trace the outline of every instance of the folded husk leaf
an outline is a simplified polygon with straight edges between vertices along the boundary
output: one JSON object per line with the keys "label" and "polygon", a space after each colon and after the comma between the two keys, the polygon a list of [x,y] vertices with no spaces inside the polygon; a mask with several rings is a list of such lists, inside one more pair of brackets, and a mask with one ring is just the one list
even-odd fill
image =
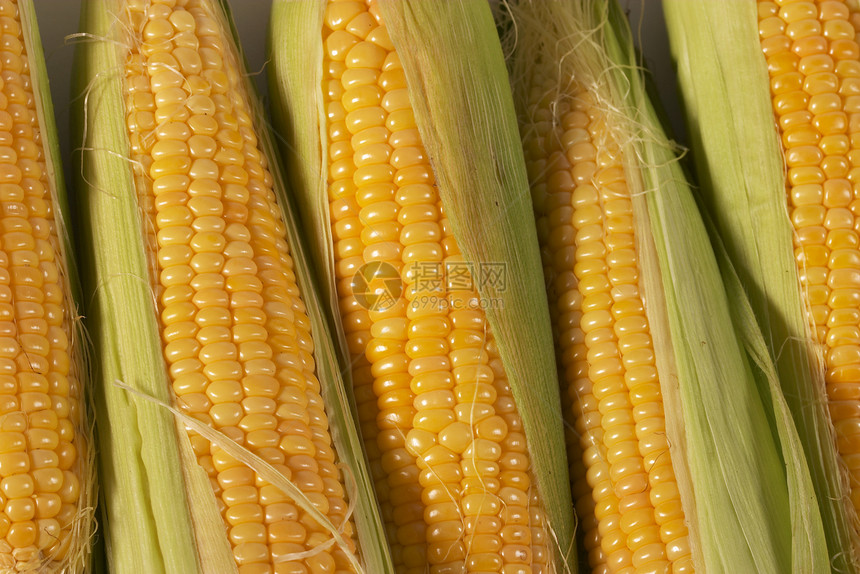
{"label": "folded husk leaf", "polygon": [[828,563],[821,525],[803,452],[760,334],[728,265],[728,285],[724,287],[719,266],[672,142],[665,135],[648,96],[627,23],[615,1],[593,3],[575,0],[523,1],[513,7],[513,86],[520,91],[521,113],[528,130],[527,96],[532,76],[543,84],[546,74],[556,74],[560,92],[575,82],[587,88],[604,112],[617,143],[622,146],[633,204],[647,313],[654,335],[670,448],[687,521],[696,569],[705,572],[820,572]]}
{"label": "folded husk leaf", "polygon": [[794,256],[793,232],[787,209],[785,165],[771,103],[769,77],[758,34],[757,4],[752,0],[731,0],[724,2],[690,2],[683,0],[666,0],[664,9],[690,134],[690,141],[702,194],[755,313],[807,457],[834,572],[858,572],[857,517],[850,503],[837,459],[832,428],[827,411],[822,358],[815,347],[805,309]]}
{"label": "folded husk leaf", "polygon": [[80,460],[77,466],[81,471],[79,509],[72,532],[73,541],[66,559],[59,569],[65,568],[75,572],[90,572],[92,567],[92,544],[96,529],[95,508],[98,495],[98,484],[96,476],[95,447],[93,438],[91,394],[86,362],[87,339],[79,313],[81,294],[78,274],[69,229],[70,211],[61,161],[61,156],[45,59],[33,0],[18,0],[18,8],[25,50],[28,58],[29,72],[41,139],[55,225],[60,242],[57,251],[57,263],[67,295],[64,302],[70,306],[67,311],[71,325],[70,342],[70,360],[74,362],[82,390],[81,401],[82,425],[74,430],[85,438],[85,446],[78,444]]}
{"label": "folded husk leaf", "polygon": [[[535,228],[531,212],[529,190],[503,55],[488,3],[481,0],[453,0],[442,2],[406,2],[398,0],[380,0],[379,6],[405,71],[418,128],[434,169],[440,196],[466,261],[501,263],[510,277],[503,291],[492,285],[479,285],[479,296],[503,302],[486,310],[522,421],[530,450],[533,471],[546,516],[559,571],[576,572],[573,516],[563,438],[559,390]],[[326,186],[327,168],[326,124],[322,90],[323,46],[321,32],[325,2],[280,0],[274,1],[271,34],[273,109],[286,143],[282,149],[316,263],[341,344],[341,360],[347,372],[349,360],[338,312]]]}
{"label": "folded husk leaf", "polygon": [[[76,55],[76,94],[80,108],[75,118],[75,137],[81,144],[78,173],[83,225],[85,291],[88,297],[88,326],[97,352],[93,362],[97,386],[98,429],[109,569],[116,572],[181,572],[222,573],[238,571],[207,474],[198,465],[184,427],[192,422],[172,408],[171,386],[162,352],[157,310],[150,283],[143,220],[137,202],[125,116],[123,84],[128,31],[121,25],[122,0],[90,0],[83,2],[82,27],[91,39],[80,44]],[[339,368],[297,231],[297,222],[283,188],[278,162],[269,162],[301,293],[311,322],[315,361],[333,442],[343,466],[365,572],[388,572],[380,541],[382,527]],[[284,491],[296,488],[262,460],[214,430],[197,429]],[[243,74],[257,134],[266,157],[273,158],[273,143],[251,81]],[[230,55],[244,71],[244,63],[227,2],[212,0],[213,12],[227,34],[232,35],[235,52]],[[297,493],[295,503],[304,509],[312,504]],[[334,533],[335,527],[327,521],[323,525]]]}

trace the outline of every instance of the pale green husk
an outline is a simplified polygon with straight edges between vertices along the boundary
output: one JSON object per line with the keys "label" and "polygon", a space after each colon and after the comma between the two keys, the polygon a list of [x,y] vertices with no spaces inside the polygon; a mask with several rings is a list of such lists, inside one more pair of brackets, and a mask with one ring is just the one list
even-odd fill
{"label": "pale green husk", "polygon": [[59,571],[91,572],[92,544],[96,527],[95,507],[98,496],[98,484],[96,478],[95,448],[93,443],[91,398],[85,358],[86,338],[79,315],[80,289],[71,241],[68,230],[69,214],[68,200],[60,157],[60,151],[46,66],[33,0],[19,0],[18,8],[25,50],[28,57],[31,88],[34,95],[39,128],[55,223],[60,243],[57,255],[57,263],[65,288],[69,319],[72,325],[70,359],[75,365],[82,391],[81,413],[84,423],[76,429],[76,446],[81,457],[77,466],[80,470],[80,498],[77,515],[71,533],[73,539],[67,558],[54,568]]}
{"label": "pale green husk", "polygon": [[[419,130],[430,158],[444,206],[466,261],[504,263],[509,278],[506,290],[497,292],[489,285],[480,285],[480,297],[500,300],[504,303],[486,310],[524,426],[535,477],[545,510],[558,571],[575,571],[574,527],[560,411],[560,400],[548,312],[543,295],[542,273],[526,175],[504,60],[488,3],[482,0],[456,0],[417,2],[381,0],[378,5],[404,68]],[[282,147],[315,261],[341,342],[341,360],[347,372],[349,361],[338,316],[326,186],[327,170],[327,136],[322,88],[323,50],[321,33],[325,3],[311,0],[274,0],[271,28],[271,80],[274,114],[286,143]]]}
{"label": "pale green husk", "polygon": [[692,2],[685,0],[665,0],[664,9],[690,132],[690,140],[702,193],[760,325],[807,458],[824,527],[833,572],[859,572],[857,518],[849,500],[846,480],[837,460],[835,441],[826,407],[822,357],[814,345],[797,274],[785,186],[785,166],[770,99],[769,78],[758,35],[756,2],[752,0],[730,0],[722,2]]}
{"label": "pale green husk", "polygon": [[[142,218],[137,203],[125,117],[123,89],[125,58],[129,32],[123,25],[123,0],[88,0],[83,3],[82,28],[89,39],[79,45],[76,56],[77,104],[75,139],[81,146],[78,169],[84,252],[84,277],[89,329],[96,350],[93,363],[97,388],[98,432],[104,520],[108,562],[111,572],[183,573],[225,573],[238,571],[208,478],[197,464],[184,425],[194,425],[172,408],[170,382],[162,355],[157,310],[150,284]],[[378,541],[382,528],[336,359],[297,233],[297,223],[283,190],[277,162],[269,162],[301,291],[311,321],[317,367],[334,446],[342,463],[361,546],[360,552],[366,572],[383,572]],[[288,491],[296,488],[261,459],[213,431],[196,428],[274,484]],[[272,159],[272,141],[249,79],[245,82],[258,138],[266,156]],[[233,35],[235,49],[228,57],[245,70],[227,2],[212,0],[212,12],[228,36]],[[299,492],[292,492],[297,505],[304,508],[311,504]],[[327,521],[323,525],[334,533],[336,528]]]}
{"label": "pale green husk", "polygon": [[569,97],[572,80],[587,88],[603,111],[613,136],[622,147],[633,204],[647,314],[652,327],[664,401],[668,436],[697,571],[710,573],[765,572],[776,574],[827,571],[828,561],[822,527],[804,454],[761,336],[730,265],[726,265],[727,285],[723,284],[720,267],[673,145],[664,134],[647,94],[627,23],[615,1],[589,2],[582,0],[523,0],[513,7],[512,81],[520,103],[524,130],[530,129],[527,103],[532,81],[542,87],[549,77],[557,79],[558,98]]}

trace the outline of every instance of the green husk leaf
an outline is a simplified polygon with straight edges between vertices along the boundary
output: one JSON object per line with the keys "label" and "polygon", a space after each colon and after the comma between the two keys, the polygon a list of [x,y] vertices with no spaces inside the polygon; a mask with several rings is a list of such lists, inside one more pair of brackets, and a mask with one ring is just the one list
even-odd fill
{"label": "green husk leaf", "polygon": [[42,44],[33,0],[18,0],[18,7],[25,47],[29,57],[29,67],[32,89],[36,99],[36,105],[45,157],[47,176],[52,183],[52,200],[58,208],[55,219],[59,229],[58,234],[62,242],[62,253],[67,266],[65,270],[72,293],[76,302],[80,300],[80,287],[68,227],[70,216],[68,197],[61,162],[60,144],[54,117],[54,111]]}
{"label": "green husk leaf", "polygon": [[[171,409],[170,383],[162,355],[157,311],[149,283],[142,219],[137,204],[126,130],[123,90],[126,36],[118,16],[123,9],[121,0],[91,0],[84,3],[83,27],[93,40],[80,45],[77,59],[81,110],[76,128],[84,147],[79,174],[86,222],[87,289],[91,298],[90,325],[100,355],[97,360],[100,399],[102,467],[107,478],[105,490],[108,553],[112,572],[234,572],[238,571],[207,475],[199,469],[184,427],[194,424]],[[334,445],[342,463],[362,550],[361,555],[367,572],[387,572],[380,542],[382,529],[352,414],[297,230],[297,221],[282,186],[282,178],[275,161],[269,162],[302,297],[308,311],[315,348],[314,355]],[[260,458],[215,431],[194,427],[280,488],[295,495],[296,487]],[[266,157],[273,158],[273,144],[251,80],[243,74],[258,138]],[[233,36],[235,50],[226,50],[224,55],[243,71],[243,59],[227,2],[212,0],[213,14],[223,29]],[[296,495],[297,505],[304,506],[307,498]],[[321,519],[335,533],[338,528]]]}
{"label": "green husk leaf", "polygon": [[[734,302],[731,309],[735,325],[739,327],[739,338],[743,343],[752,362],[758,369],[757,374],[765,378],[772,402],[784,459],[792,516],[791,521],[792,539],[798,542],[792,546],[792,572],[830,572],[830,564],[823,522],[804,450],[786,399],[782,392],[778,374],[742,284],[721,241],[714,231],[712,236],[716,254],[730,301]],[[712,222],[707,221],[710,230]]]}
{"label": "green husk leaf", "polygon": [[827,562],[823,534],[802,449],[767,355],[762,356],[762,339],[734,282],[725,287],[707,232],[670,140],[666,137],[647,94],[627,22],[615,1],[591,3],[579,0],[524,1],[513,8],[517,44],[513,52],[514,88],[521,93],[524,123],[530,125],[525,104],[533,76],[542,85],[549,73],[563,92],[573,80],[586,87],[606,114],[609,127],[624,153],[642,265],[646,310],[654,335],[670,445],[697,570],[711,572],[818,572]]}
{"label": "green husk leaf", "polygon": [[[558,570],[575,571],[572,505],[569,493],[558,388],[547,309],[543,297],[542,275],[526,177],[502,55],[488,4],[478,0],[454,0],[443,2],[381,2],[379,7],[404,66],[418,125],[432,162],[445,209],[467,261],[505,264],[508,288],[499,292],[491,286],[481,286],[480,297],[502,301],[498,309],[486,309],[524,425],[539,489],[560,560]],[[350,367],[338,309],[326,188],[327,150],[322,85],[323,50],[321,36],[324,2],[278,0],[274,1],[271,34],[273,110],[285,139],[284,156],[316,264],[316,268],[341,346],[341,361],[346,373]]]}
{"label": "green husk leaf", "polygon": [[75,442],[81,459],[77,467],[82,471],[77,515],[71,533],[73,540],[69,553],[62,566],[76,572],[91,572],[92,544],[96,528],[95,509],[98,492],[92,422],[93,416],[85,357],[86,337],[78,310],[82,299],[69,229],[70,214],[49,83],[35,9],[32,0],[19,0],[18,8],[25,50],[28,56],[31,88],[35,98],[35,104],[52,204],[55,224],[60,242],[57,254],[57,262],[66,292],[72,296],[66,302],[70,307],[68,314],[72,325],[70,359],[75,365],[79,383],[82,387],[82,407],[83,425],[74,430],[85,438],[83,445],[78,437]]}
{"label": "green husk leaf", "polygon": [[[334,260],[330,255],[334,250],[329,221],[326,185],[327,148],[323,143],[327,135],[325,131],[325,110],[321,92],[323,63],[323,46],[321,40],[325,3],[311,0],[274,0],[268,38],[271,63],[269,70],[272,115],[278,128],[283,159],[293,197],[303,217],[301,222],[318,282],[323,286],[321,298],[332,313],[332,330],[337,335],[341,356],[348,356],[345,338],[340,327],[335,280]],[[349,363],[344,363],[344,376],[352,378]],[[302,113],[291,113],[298,109]]]}
{"label": "green husk leaf", "polygon": [[682,0],[666,0],[664,9],[690,132],[691,145],[704,198],[755,313],[807,457],[834,572],[859,572],[857,518],[847,496],[845,476],[838,463],[832,428],[826,408],[822,358],[813,343],[795,263],[791,223],[788,216],[785,186],[785,168],[770,99],[768,74],[758,35],[756,2],[749,0],[732,0],[725,2],[689,2]]}
{"label": "green husk leaf", "polygon": [[323,58],[323,46],[320,40],[326,3],[310,0],[274,0],[268,36],[268,51],[270,55],[269,82],[272,115],[278,128],[279,146],[291,193],[290,197],[295,203],[301,216],[297,223],[310,252],[309,265],[320,288],[319,298],[327,310],[328,328],[335,338],[337,346],[335,356],[340,366],[339,372],[344,381],[354,420],[358,420],[353,397],[352,372],[348,349],[340,315],[336,285],[331,232],[326,188],[328,148],[323,143],[326,137],[324,104],[321,91]]}
{"label": "green husk leaf", "polygon": [[[200,571],[205,573],[221,571],[225,569],[229,572],[237,572],[231,548],[224,534],[223,520],[219,522],[215,513],[219,510],[212,495],[211,483],[204,469],[199,465],[183,421],[176,417],[176,429],[181,459],[181,465],[189,500],[195,502],[189,505],[192,523],[197,544]],[[150,398],[147,394],[142,397]],[[230,562],[234,562],[231,568]]]}

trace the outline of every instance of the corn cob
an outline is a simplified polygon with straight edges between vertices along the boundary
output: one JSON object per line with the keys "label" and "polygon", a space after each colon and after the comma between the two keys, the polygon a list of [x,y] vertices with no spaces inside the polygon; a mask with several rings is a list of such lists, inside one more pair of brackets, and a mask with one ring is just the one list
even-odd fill
{"label": "corn cob", "polygon": [[3,232],[0,253],[0,315],[2,379],[0,397],[0,568],[4,571],[83,571],[88,565],[95,487],[90,456],[90,441],[85,419],[85,405],[72,285],[75,281],[67,260],[64,213],[65,200],[51,104],[33,3],[4,0],[0,5],[0,22],[4,44],[0,54],[0,146],[0,226]]}
{"label": "corn cob", "polygon": [[[815,513],[791,518],[813,534],[796,538],[785,522],[792,504],[806,505],[804,498],[792,499],[797,489],[809,493],[810,480],[780,395],[760,395],[739,341],[748,337],[730,327],[732,311],[701,221],[670,144],[662,132],[635,66],[628,28],[614,2],[524,1],[513,7],[512,84],[518,101],[522,132],[563,385],[569,395],[567,406],[572,484],[590,570],[599,573],[726,571],[799,572],[826,561]],[[738,493],[780,488],[782,492],[754,510],[738,503]],[[799,460],[799,476],[785,479],[780,458]],[[778,417],[780,430],[768,430],[765,418]],[[760,452],[736,452],[753,444],[764,447]],[[763,532],[766,538],[751,544],[748,537]],[[729,476],[724,469],[737,468],[744,477]],[[734,375],[725,371],[731,355]],[[704,314],[714,325],[698,322]]]}
{"label": "corn cob", "polygon": [[[310,572],[356,572],[359,567],[342,472],[338,469],[323,393],[332,393],[331,367],[318,367],[314,348],[325,344],[325,332],[305,303],[314,304],[290,221],[267,157],[265,133],[256,128],[255,113],[222,5],[209,0],[86,2],[84,18],[97,38],[116,32],[115,43],[92,44],[93,55],[86,55],[86,132],[88,153],[82,163],[86,194],[95,324],[100,352],[128,359],[111,337],[119,330],[144,330],[145,361],[102,361],[101,438],[107,455],[106,514],[109,560],[115,571],[228,572],[247,574]],[[118,235],[129,252],[117,252],[101,244],[105,233]],[[129,465],[141,480],[130,488],[116,477]],[[121,419],[141,425],[125,438],[114,439]],[[99,71],[112,63],[121,79],[109,82]],[[176,430],[165,405],[175,404],[179,418]],[[164,470],[166,480],[152,485],[145,482]],[[179,508],[163,508],[165,490]],[[143,405],[139,393],[163,404]],[[112,51],[107,65],[98,49]],[[119,157],[124,165],[104,165]]]}
{"label": "corn cob", "polygon": [[[493,158],[490,149],[516,143],[508,117],[488,119],[481,132],[503,137],[497,140],[467,139],[479,127],[469,118],[452,119],[463,107],[512,110],[506,89],[501,54],[488,9],[482,2],[447,2],[431,17],[429,6],[375,0],[355,2],[329,1],[324,6],[276,1],[272,21],[273,85],[284,132],[294,136],[286,152],[295,167],[290,173],[317,241],[315,252],[335,309],[334,319],[343,336],[344,360],[350,367],[362,431],[386,522],[396,572],[556,572],[572,559],[567,530],[570,502],[540,471],[561,461],[558,452],[535,452],[552,445],[559,420],[543,415],[549,440],[536,441],[535,412],[524,406],[520,384],[533,384],[538,399],[545,381],[548,406],[558,401],[548,348],[533,344],[549,335],[542,324],[519,354],[538,348],[527,360],[544,361],[530,371],[510,359],[515,343],[510,317],[528,300],[526,330],[533,319],[545,320],[545,310],[529,301],[532,272],[534,228],[525,222],[515,264],[511,254],[474,255],[490,243],[512,243],[508,209],[526,192],[522,159],[513,147]],[[462,70],[441,71],[428,64],[473,50],[483,62],[494,100],[482,100],[490,90],[472,90],[476,75]],[[491,264],[499,265],[513,275],[495,279],[521,282],[527,296],[498,306],[490,295],[506,288],[484,284]],[[477,149],[477,176],[440,146],[462,120],[470,127],[456,134]],[[484,205],[485,215],[499,220],[506,239],[489,239],[475,222],[480,220],[463,205]],[[464,93],[425,94],[415,88],[419,74],[441,90],[457,76],[470,86]],[[431,32],[441,20],[468,28],[431,40]],[[479,177],[501,172],[511,179],[489,183]],[[429,127],[428,118],[436,112],[451,115]],[[319,47],[312,59],[298,53],[309,45]],[[511,191],[518,199],[505,201],[496,188]],[[561,495],[561,507],[547,502]],[[324,110],[325,117],[313,118],[314,110]],[[312,142],[322,136],[319,149]]]}
{"label": "corn cob", "polygon": [[[406,572],[423,572],[427,562],[442,571],[466,563],[468,571],[502,571],[503,566],[534,564],[540,572],[547,559],[543,513],[535,493],[529,491],[528,460],[518,414],[508,406],[513,401],[500,363],[497,377],[489,363],[498,363],[484,315],[469,302],[477,300],[473,275],[463,261],[443,209],[411,109],[404,71],[375,3],[329,2],[323,32],[329,125],[329,195],[337,277],[346,335],[359,359],[355,374],[356,394],[374,397],[377,408],[363,412],[363,429],[375,423],[376,447],[370,451],[388,483],[377,489],[389,495],[395,563]],[[378,262],[395,270],[402,279],[406,296],[392,304],[383,300],[370,309],[361,308],[349,283],[365,264]],[[497,519],[503,504],[517,521]],[[452,275],[459,263],[462,285],[458,288]],[[358,386],[371,385],[371,394]]]}
{"label": "corn cob", "polygon": [[[860,308],[856,300],[858,281],[858,232],[856,227],[857,103],[860,69],[856,3],[839,0],[823,2],[736,2],[731,9],[667,2],[666,16],[690,122],[694,155],[703,190],[743,282],[750,287],[752,301],[778,367],[783,386],[810,460],[819,505],[822,509],[834,571],[857,572],[860,568],[857,511],[860,500],[860,468],[857,461],[857,423],[860,407],[857,349]],[[707,21],[707,35],[722,38],[718,44],[691,42],[681,29]],[[719,64],[710,74],[694,70],[697,58]],[[754,163],[741,155],[755,149]],[[716,71],[731,68],[735,70],[729,78]],[[720,47],[730,37],[733,49]]]}
{"label": "corn cob", "polygon": [[524,143],[544,249],[543,257],[554,313],[558,347],[581,453],[571,456],[579,482],[575,485],[591,568],[618,572],[632,567],[644,571],[694,572],[689,540],[670,453],[655,353],[640,286],[641,265],[637,252],[633,209],[618,143],[610,136],[606,116],[595,102],[596,96],[579,82],[568,91],[570,101],[556,102],[556,79],[551,76],[530,88],[528,117],[534,126],[525,131]]}
{"label": "corn cob", "polygon": [[795,231],[795,256],[802,289],[806,297],[810,322],[814,325],[814,338],[825,350],[825,387],[838,450],[850,474],[850,500],[856,510],[860,509],[860,377],[860,308],[858,301],[860,282],[860,240],[857,231],[856,217],[858,208],[853,187],[860,174],[860,161],[853,135],[860,131],[857,96],[860,92],[860,50],[848,3],[832,1],[820,4],[798,3],[780,8],[776,3],[762,2],[758,3],[759,33],[769,72],[774,111],[783,145],[787,170],[786,191],[789,203],[789,215]]}

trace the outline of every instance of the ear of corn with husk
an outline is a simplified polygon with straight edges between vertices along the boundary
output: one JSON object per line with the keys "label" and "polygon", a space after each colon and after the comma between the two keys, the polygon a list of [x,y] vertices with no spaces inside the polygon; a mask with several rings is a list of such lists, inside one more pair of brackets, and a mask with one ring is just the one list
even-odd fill
{"label": "ear of corn with husk", "polygon": [[[503,56],[488,4],[480,1],[420,2],[289,2],[274,2],[270,41],[274,110],[286,140],[283,150],[324,291],[341,344],[341,361],[351,374],[362,430],[387,522],[395,569],[400,572],[532,569],[536,572],[575,571],[572,507],[568,490],[557,380],[525,172]],[[372,296],[397,292],[390,305],[369,305],[359,279],[366,272]],[[480,280],[481,265],[496,265],[505,270],[505,285]],[[453,269],[466,268],[467,285],[456,284]],[[421,275],[428,268],[439,283],[431,287]]]}
{"label": "ear of corn with husk", "polygon": [[[564,382],[569,385],[572,426],[571,466],[590,567],[604,571],[752,572],[821,572],[830,570],[824,531],[804,453],[769,354],[740,284],[718,243],[716,257],[672,143],[664,134],[647,94],[626,21],[615,2],[523,1],[511,7],[511,66],[543,252]],[[686,5],[730,6],[735,3],[680,2]]]}
{"label": "ear of corn with husk", "polygon": [[284,195],[277,166],[269,163],[272,146],[236,45],[227,4],[211,0],[148,1],[92,0],[83,3],[82,24],[87,36],[77,55],[79,114],[75,125],[81,148],[79,170],[89,331],[96,349],[95,371],[103,508],[108,564],[114,572],[278,572],[306,568],[312,571],[386,572],[388,559],[379,541],[381,528],[355,426],[288,201]]}
{"label": "ear of corn with husk", "polygon": [[722,3],[666,1],[666,18],[690,131],[690,140],[703,195],[756,313],[809,462],[834,572],[858,571],[857,481],[852,447],[858,409],[856,365],[850,351],[860,340],[856,333],[858,307],[849,294],[860,276],[851,254],[856,252],[854,191],[854,92],[860,65],[860,50],[855,39],[856,6],[851,2],[798,3],[793,6],[738,0]]}
{"label": "ear of corn with husk", "polygon": [[0,417],[0,566],[3,571],[89,571],[92,538],[95,528],[94,511],[96,488],[82,348],[82,338],[76,305],[77,281],[67,230],[68,209],[46,70],[33,2],[0,2],[0,25],[3,31],[3,50],[0,56],[0,146],[0,228],[2,235],[0,262],[0,327],[2,333]]}

